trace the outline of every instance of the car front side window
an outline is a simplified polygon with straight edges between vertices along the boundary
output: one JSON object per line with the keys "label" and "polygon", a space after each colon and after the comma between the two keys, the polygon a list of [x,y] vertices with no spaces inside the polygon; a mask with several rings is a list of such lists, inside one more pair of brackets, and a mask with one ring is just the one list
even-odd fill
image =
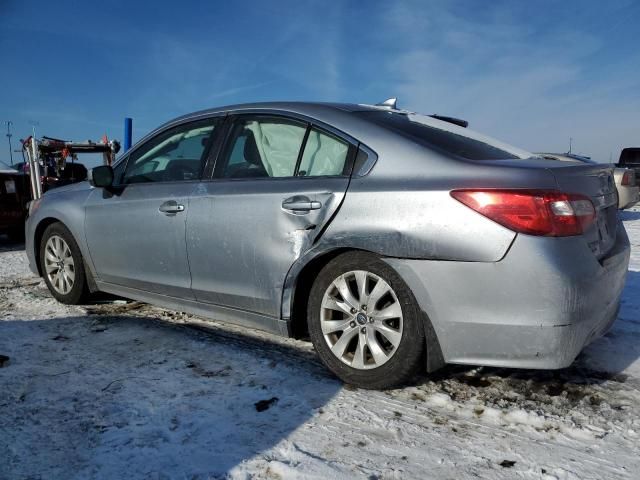
{"label": "car front side window", "polygon": [[200,178],[206,161],[206,157],[215,127],[216,121],[210,119],[178,126],[164,132],[155,137],[134,152],[129,159],[122,180],[122,184],[161,182],[170,182],[196,180]]}

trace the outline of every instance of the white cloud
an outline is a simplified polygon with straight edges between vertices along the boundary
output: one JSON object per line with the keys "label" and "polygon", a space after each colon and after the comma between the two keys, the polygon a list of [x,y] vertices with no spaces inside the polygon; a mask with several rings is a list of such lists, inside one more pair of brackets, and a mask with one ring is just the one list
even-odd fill
{"label": "white cloud", "polygon": [[405,45],[389,65],[388,73],[396,84],[402,107],[429,113],[452,114],[470,120],[472,127],[530,150],[562,151],[567,149],[569,136],[573,137],[576,148],[585,153],[607,161],[611,152],[615,161],[622,147],[640,144],[640,79],[640,54],[624,62],[607,66],[611,71],[595,71],[591,57],[598,54],[604,46],[598,32],[581,31],[578,25],[567,22],[560,29],[541,31],[533,28],[532,23],[519,21],[507,10],[486,3],[488,11],[480,18],[453,12],[450,4],[429,4],[421,8],[413,2],[396,4],[392,15],[389,36],[396,45]]}

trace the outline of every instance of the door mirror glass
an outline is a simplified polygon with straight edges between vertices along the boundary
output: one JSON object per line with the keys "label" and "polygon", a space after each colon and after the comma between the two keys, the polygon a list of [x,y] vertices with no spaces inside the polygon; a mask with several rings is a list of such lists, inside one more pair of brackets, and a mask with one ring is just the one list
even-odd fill
{"label": "door mirror glass", "polygon": [[114,176],[113,170],[111,166],[103,165],[105,166],[99,166],[91,169],[88,176],[90,184],[95,187],[104,188],[112,187]]}

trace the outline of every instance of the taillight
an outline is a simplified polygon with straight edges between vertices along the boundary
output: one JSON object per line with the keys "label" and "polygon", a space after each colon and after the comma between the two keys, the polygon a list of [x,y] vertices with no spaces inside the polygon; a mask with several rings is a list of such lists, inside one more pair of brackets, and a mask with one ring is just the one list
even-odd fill
{"label": "taillight", "polygon": [[635,176],[635,172],[631,170],[626,170],[628,171],[625,171],[622,178],[621,185],[626,186],[635,186],[636,182]]}
{"label": "taillight", "polygon": [[551,190],[511,190],[474,189],[470,190],[455,190],[451,192],[451,196],[472,209],[494,221],[514,231],[531,235],[548,236],[566,236],[579,235],[588,229],[595,219],[595,210],[592,202],[588,197],[577,194],[569,194]]}

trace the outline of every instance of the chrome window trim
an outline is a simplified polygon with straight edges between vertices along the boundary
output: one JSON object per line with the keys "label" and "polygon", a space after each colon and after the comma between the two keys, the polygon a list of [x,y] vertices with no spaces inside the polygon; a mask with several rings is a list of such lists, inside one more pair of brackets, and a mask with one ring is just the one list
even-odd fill
{"label": "chrome window trim", "polygon": [[[125,162],[123,176],[126,174],[130,157],[138,150],[151,140],[171,129],[186,124],[204,120],[213,119],[217,117],[224,117],[217,128],[222,127],[226,113],[215,112],[214,114],[200,115],[183,119],[165,124],[151,132],[140,140],[119,158],[115,162],[112,166],[114,170],[119,167],[122,162]],[[148,184],[160,184],[175,183],[174,179],[169,181],[146,182],[132,183],[118,183],[113,186],[119,187],[123,187],[131,185]],[[190,182],[198,182],[203,181],[208,160],[206,158],[200,178],[196,180],[179,181],[179,183]]]}
{"label": "chrome window trim", "polygon": [[[368,157],[366,161],[362,166],[360,166],[357,172],[354,170],[352,175],[359,177],[365,176],[369,174],[377,162],[378,156],[372,149],[362,143],[358,145],[358,150],[362,150],[366,153]],[[357,159],[357,152],[356,154],[356,161]]]}
{"label": "chrome window trim", "polygon": [[[225,118],[232,115],[237,116],[248,114],[269,115],[288,118],[309,124],[336,136],[352,145],[357,149],[362,149],[368,155],[368,159],[364,166],[360,168],[358,172],[353,171],[352,175],[360,177],[368,175],[377,161],[378,155],[374,150],[350,135],[334,127],[313,117],[283,109],[255,107],[251,108],[242,108],[213,112],[203,112],[169,121],[146,135],[136,143],[113,164],[114,169],[122,162],[128,162],[131,155],[148,141],[167,130],[183,124],[206,119],[220,117]],[[211,177],[204,176],[200,181],[216,180],[212,173],[219,158],[215,158]],[[222,142],[228,141],[225,137]],[[127,165],[125,163],[125,172]]]}

